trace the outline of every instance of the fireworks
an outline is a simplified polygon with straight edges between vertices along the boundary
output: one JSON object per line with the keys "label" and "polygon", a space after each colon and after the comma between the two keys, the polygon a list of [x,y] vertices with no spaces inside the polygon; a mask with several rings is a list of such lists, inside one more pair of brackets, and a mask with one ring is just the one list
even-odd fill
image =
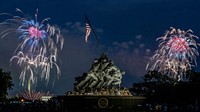
{"label": "fireworks", "polygon": [[31,92],[27,91],[23,91],[25,92],[20,92],[19,95],[19,97],[23,97],[25,100],[40,100],[42,96],[52,96],[54,95],[49,92],[43,92],[29,91]]}
{"label": "fireworks", "polygon": [[[48,83],[49,79],[50,71],[53,66],[55,66],[57,70],[57,74],[61,74],[59,73],[61,72],[59,67],[54,59],[55,59],[54,55],[50,55],[50,57],[46,57],[45,55],[41,53],[37,55],[37,56],[33,58],[34,57],[28,58],[30,57],[26,55],[21,51],[17,53],[19,54],[13,56],[10,60],[10,62],[14,62],[12,61],[17,60],[17,62],[16,62],[22,69],[22,71],[19,78],[21,79],[23,85],[25,81],[25,79],[31,80],[33,83],[37,81],[37,77],[38,77],[36,72],[39,72],[39,74],[42,79],[44,78]],[[29,77],[28,75],[29,73]]]}
{"label": "fireworks", "polygon": [[164,36],[157,38],[157,40],[160,40],[158,48],[158,50],[156,50],[154,55],[152,56],[150,61],[147,65],[147,67],[146,69],[152,70],[156,70],[165,74],[167,74],[171,77],[180,80],[182,80],[186,71],[192,69],[192,67],[196,66],[196,59],[199,54],[197,50],[199,44],[194,40],[199,38],[198,37],[194,35],[192,30],[189,30],[185,31],[171,27],[170,30],[167,30]]}
{"label": "fireworks", "polygon": [[[18,46],[17,46],[13,56],[11,57],[10,62],[16,62],[22,69],[20,76],[21,81],[23,86],[26,79],[31,80],[33,84],[37,79],[38,76],[45,79],[45,80],[49,81],[50,71],[55,66],[57,70],[57,74],[60,74],[60,69],[57,63],[58,55],[59,48],[61,51],[64,43],[64,39],[61,34],[59,29],[57,27],[49,25],[47,22],[50,18],[46,18],[41,21],[43,22],[38,22],[38,9],[35,14],[35,19],[30,19],[25,17],[15,16],[14,16],[10,14],[4,13],[1,15],[7,15],[13,17],[10,19],[8,19],[1,23],[1,25],[9,25],[13,28],[7,29],[1,32],[2,38],[9,36],[9,34],[14,32],[21,35],[17,37],[19,41],[19,42]],[[16,9],[17,12],[19,12],[24,16],[25,16],[23,12],[19,9]]]}

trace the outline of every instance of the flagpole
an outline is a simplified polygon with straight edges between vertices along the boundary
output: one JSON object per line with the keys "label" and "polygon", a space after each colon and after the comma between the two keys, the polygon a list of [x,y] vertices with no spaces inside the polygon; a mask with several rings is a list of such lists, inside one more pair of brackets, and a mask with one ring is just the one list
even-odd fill
{"label": "flagpole", "polygon": [[100,48],[100,52],[106,53],[105,52],[101,47],[100,45],[100,41],[94,29],[87,16],[85,12],[85,17],[86,23],[88,23],[91,29],[91,30],[93,33],[96,39],[98,45],[96,45]]}
{"label": "flagpole", "polygon": [[90,22],[86,14],[85,13],[85,18],[87,23],[89,24],[94,35],[98,44],[99,46],[100,44],[100,43],[99,39],[97,35]]}

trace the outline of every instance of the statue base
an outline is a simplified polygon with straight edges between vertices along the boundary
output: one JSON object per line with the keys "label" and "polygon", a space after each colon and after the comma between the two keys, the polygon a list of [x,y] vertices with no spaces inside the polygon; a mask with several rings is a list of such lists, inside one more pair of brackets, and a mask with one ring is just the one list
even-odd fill
{"label": "statue base", "polygon": [[101,95],[97,96],[91,95],[62,95],[64,96],[59,96],[57,97],[58,99],[63,101],[63,105],[65,112],[104,112],[134,112],[140,112],[145,110],[146,98],[141,96],[107,96]]}

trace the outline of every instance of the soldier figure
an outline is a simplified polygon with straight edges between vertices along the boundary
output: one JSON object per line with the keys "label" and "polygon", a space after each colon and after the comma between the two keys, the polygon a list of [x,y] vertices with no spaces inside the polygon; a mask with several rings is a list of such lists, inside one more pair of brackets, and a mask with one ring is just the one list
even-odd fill
{"label": "soldier figure", "polygon": [[93,64],[92,65],[91,69],[88,71],[87,75],[84,80],[83,80],[79,83],[76,85],[76,89],[78,90],[82,89],[86,89],[87,87],[94,90],[97,89],[99,89],[103,87],[117,86],[120,87],[122,76],[123,75],[126,73],[122,71],[116,66],[115,66],[113,61],[108,59],[108,58],[105,54],[101,54],[103,55],[99,59],[95,59]]}

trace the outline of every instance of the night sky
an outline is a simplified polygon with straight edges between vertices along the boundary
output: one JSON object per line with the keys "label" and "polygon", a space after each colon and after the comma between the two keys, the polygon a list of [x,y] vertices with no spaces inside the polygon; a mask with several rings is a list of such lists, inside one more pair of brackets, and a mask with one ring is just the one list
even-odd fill
{"label": "night sky", "polygon": [[[52,79],[55,79],[55,70],[52,70],[50,82],[47,86],[44,81],[38,81],[37,86],[33,88],[37,90],[49,91],[56,95],[61,95],[68,91],[73,89],[74,77],[82,75],[82,73],[87,72],[90,68],[92,63],[95,58],[99,58],[103,51],[107,54],[110,59],[114,61],[115,65],[126,72],[122,80],[122,86],[129,87],[135,82],[140,82],[143,75],[147,72],[145,69],[146,65],[156,49],[158,45],[156,38],[163,36],[165,31],[172,27],[178,28],[184,30],[192,29],[195,35],[200,36],[200,0],[122,0],[55,0],[0,0],[0,13],[4,13],[4,12],[18,15],[15,10],[17,8],[21,9],[25,14],[24,15],[33,17],[37,9],[39,10],[38,17],[38,22],[50,16],[49,24],[58,26],[65,40],[63,51],[59,52],[59,62],[61,65],[62,74],[59,79],[56,79],[54,85],[52,85]],[[17,36],[16,34],[12,34],[0,40],[0,67],[5,71],[10,71],[13,78],[14,87],[13,90],[9,91],[9,95],[12,96],[27,88],[21,86],[19,80],[20,68],[9,63],[9,59],[11,58],[18,43]],[[92,32],[87,43],[85,43],[85,21],[84,14],[86,13],[100,40],[100,45],[99,47]],[[0,20],[1,22],[5,20],[4,16],[0,16]],[[200,71],[200,67],[196,66],[196,71]],[[0,27],[1,32],[6,27]],[[199,57],[196,61],[200,64]]]}

